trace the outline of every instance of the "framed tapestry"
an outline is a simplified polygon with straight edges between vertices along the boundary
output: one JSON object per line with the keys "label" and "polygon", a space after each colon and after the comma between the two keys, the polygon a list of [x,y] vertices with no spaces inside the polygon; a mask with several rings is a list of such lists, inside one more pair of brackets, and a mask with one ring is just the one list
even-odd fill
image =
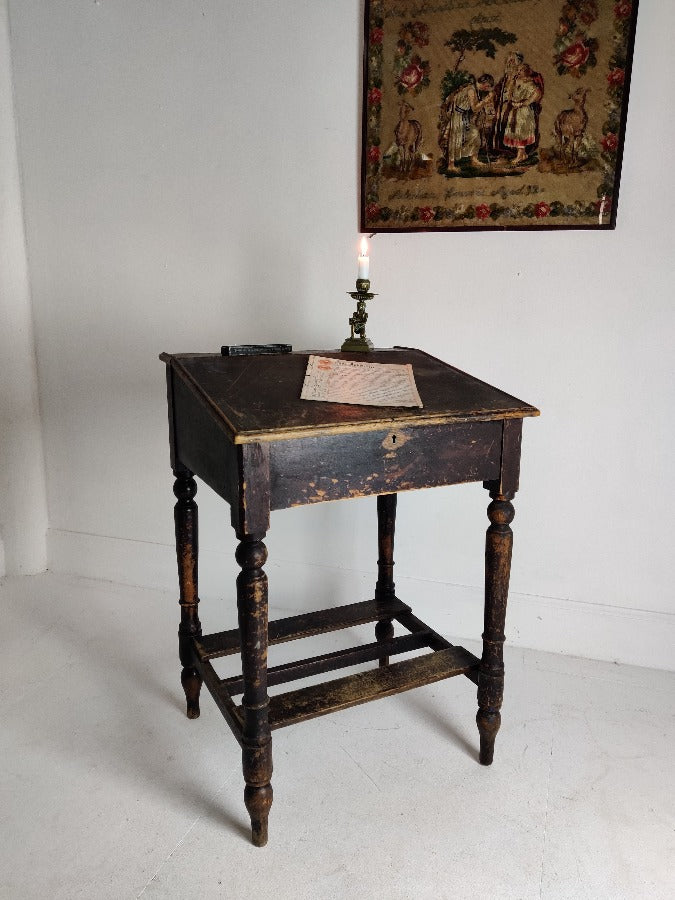
{"label": "framed tapestry", "polygon": [[575,228],[614,228],[615,222],[638,0],[366,0],[365,23],[361,209],[361,230],[371,232],[488,229]]}

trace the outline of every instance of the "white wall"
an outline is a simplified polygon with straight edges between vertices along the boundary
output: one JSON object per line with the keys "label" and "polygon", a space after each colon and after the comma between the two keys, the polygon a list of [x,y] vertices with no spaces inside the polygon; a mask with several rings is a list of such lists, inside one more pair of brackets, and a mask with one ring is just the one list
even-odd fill
{"label": "white wall", "polygon": [[[260,0],[254,4],[220,0],[99,0],[92,2],[13,0],[10,11],[47,464],[52,568],[173,586],[171,489],[161,351],[217,351],[222,342],[288,340],[298,348],[336,347],[346,334],[357,234],[361,6],[358,0]],[[526,421],[508,635],[514,643],[649,665],[673,665],[674,607],[671,527],[674,384],[672,374],[673,272],[670,211],[675,205],[671,158],[675,129],[663,93],[675,80],[670,38],[675,29],[674,4],[641,4],[617,230],[608,232],[377,235],[372,245],[374,300],[368,328],[379,345],[416,345],[541,407],[541,419]],[[449,634],[479,636],[486,495],[478,484],[401,496],[397,539],[397,580],[402,594]],[[374,499],[275,513],[268,540],[274,606],[295,608],[371,594],[375,556]],[[226,596],[226,610],[210,614],[232,617],[233,540],[227,511],[204,487],[200,492],[203,598]]]}
{"label": "white wall", "polygon": [[0,0],[0,575],[15,573],[27,574],[41,571],[46,565],[47,514],[43,453],[40,427],[34,342],[14,116],[7,6],[6,0]]}

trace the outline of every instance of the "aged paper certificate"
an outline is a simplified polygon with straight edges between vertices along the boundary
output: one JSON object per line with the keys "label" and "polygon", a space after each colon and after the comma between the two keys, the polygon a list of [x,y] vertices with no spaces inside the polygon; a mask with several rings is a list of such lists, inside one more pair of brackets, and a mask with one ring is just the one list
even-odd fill
{"label": "aged paper certificate", "polygon": [[362,405],[408,407],[423,407],[417,390],[411,365],[360,362],[310,355],[300,399]]}

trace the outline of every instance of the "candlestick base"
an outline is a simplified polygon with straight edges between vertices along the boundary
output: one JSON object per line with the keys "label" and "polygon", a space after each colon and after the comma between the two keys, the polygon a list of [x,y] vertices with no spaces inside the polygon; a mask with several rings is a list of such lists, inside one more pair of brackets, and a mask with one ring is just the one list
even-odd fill
{"label": "candlestick base", "polygon": [[356,292],[348,292],[349,296],[357,301],[356,311],[349,320],[351,335],[342,343],[341,352],[367,352],[373,349],[374,345],[366,336],[365,327],[368,317],[366,310],[366,301],[377,295],[370,293],[370,280],[358,278],[356,282]]}
{"label": "candlestick base", "polygon": [[370,339],[363,337],[350,337],[345,340],[341,346],[341,352],[366,352],[371,350],[375,347]]}

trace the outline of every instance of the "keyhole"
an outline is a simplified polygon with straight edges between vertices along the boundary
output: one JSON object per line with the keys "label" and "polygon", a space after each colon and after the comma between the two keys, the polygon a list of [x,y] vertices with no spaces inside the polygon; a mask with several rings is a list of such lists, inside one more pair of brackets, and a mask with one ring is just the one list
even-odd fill
{"label": "keyhole", "polygon": [[396,442],[396,435],[392,435],[392,444],[395,444]]}

